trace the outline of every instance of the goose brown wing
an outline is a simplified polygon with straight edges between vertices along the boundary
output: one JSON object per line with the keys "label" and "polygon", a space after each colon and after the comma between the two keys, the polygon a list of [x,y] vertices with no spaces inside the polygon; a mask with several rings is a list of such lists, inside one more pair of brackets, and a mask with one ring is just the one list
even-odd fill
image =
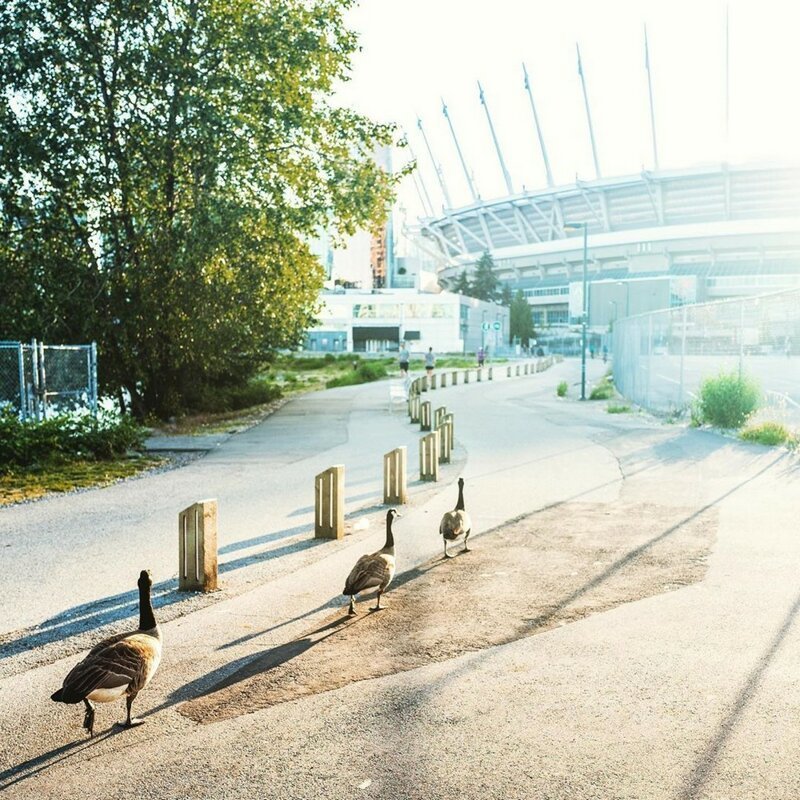
{"label": "goose brown wing", "polygon": [[357,562],[347,579],[343,594],[348,595],[354,595],[368,588],[380,585],[390,577],[390,566],[386,559],[377,554],[362,556]]}
{"label": "goose brown wing", "polygon": [[147,659],[142,644],[123,640],[113,641],[103,647],[97,646],[85,659],[75,666],[65,678],[62,690],[62,701],[68,703],[78,703],[96,689],[108,689],[130,684],[135,691],[144,681],[147,671]]}
{"label": "goose brown wing", "polygon": [[454,539],[464,534],[467,529],[464,525],[464,520],[465,512],[461,511],[450,511],[445,513],[440,524],[440,534],[447,539]]}

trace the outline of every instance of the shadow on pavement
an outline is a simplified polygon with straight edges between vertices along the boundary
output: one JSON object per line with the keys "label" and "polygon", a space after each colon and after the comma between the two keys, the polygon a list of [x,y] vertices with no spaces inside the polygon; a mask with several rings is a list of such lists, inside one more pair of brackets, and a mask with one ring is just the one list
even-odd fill
{"label": "shadow on pavement", "polygon": [[739,693],[736,697],[729,712],[720,723],[717,733],[707,744],[694,768],[688,778],[679,796],[680,800],[692,800],[701,794],[719,760],[724,747],[735,730],[740,719],[756,693],[762,681],[763,675],[777,653],[795,621],[800,608],[800,594],[798,594],[788,611],[779,629],[747,678]]}
{"label": "shadow on pavement", "polygon": [[51,766],[83,754],[104,740],[119,732],[112,727],[107,731],[89,739],[85,738],[70,742],[41,755],[0,772],[0,790],[4,790],[13,785],[33,777]]}

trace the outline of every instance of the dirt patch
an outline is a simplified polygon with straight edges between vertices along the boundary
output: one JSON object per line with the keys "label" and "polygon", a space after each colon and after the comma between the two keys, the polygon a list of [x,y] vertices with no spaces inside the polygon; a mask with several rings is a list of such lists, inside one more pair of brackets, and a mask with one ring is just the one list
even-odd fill
{"label": "dirt patch", "polygon": [[196,722],[209,723],[249,713],[271,705],[344,686],[352,682],[387,675],[511,641],[629,602],[700,581],[705,575],[709,552],[717,530],[717,512],[712,509],[702,513],[650,504],[608,505],[573,503],[547,509],[471,541],[474,550],[449,561],[435,560],[403,575],[386,593],[386,611],[369,613],[370,599],[359,602],[359,617],[347,618],[344,598],[342,611],[331,615],[322,626],[297,639],[260,654],[201,697],[183,704],[179,711]]}

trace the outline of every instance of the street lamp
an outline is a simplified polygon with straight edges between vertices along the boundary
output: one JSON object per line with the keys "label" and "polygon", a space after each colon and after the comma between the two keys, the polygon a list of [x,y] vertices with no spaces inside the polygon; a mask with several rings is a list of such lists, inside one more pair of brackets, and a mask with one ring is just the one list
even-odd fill
{"label": "street lamp", "polygon": [[588,315],[589,311],[588,302],[587,263],[587,253],[588,225],[585,221],[581,223],[570,223],[563,226],[565,230],[583,230],[583,241],[582,304],[581,343],[581,400],[586,400],[586,360]]}
{"label": "street lamp", "polygon": [[629,295],[630,285],[628,281],[618,281],[617,285],[624,287],[626,292],[625,315],[626,317],[630,316],[629,305]]}

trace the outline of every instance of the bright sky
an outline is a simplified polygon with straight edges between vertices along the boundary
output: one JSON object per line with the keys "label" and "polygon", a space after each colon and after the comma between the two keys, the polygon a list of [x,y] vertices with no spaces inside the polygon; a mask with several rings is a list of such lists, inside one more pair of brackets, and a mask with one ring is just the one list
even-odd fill
{"label": "bright sky", "polygon": [[[607,177],[634,173],[653,166],[643,32],[647,26],[655,105],[659,160],[662,170],[725,160],[725,13],[729,8],[730,108],[728,159],[731,163],[749,162],[800,161],[800,3],[792,0],[588,0],[364,0],[350,15],[350,25],[361,33],[362,52],[355,57],[352,80],[341,89],[338,99],[377,119],[397,122],[406,132],[435,207],[440,209],[443,197],[415,121],[420,115],[437,161],[441,162],[454,206],[470,203],[470,194],[440,105],[444,96],[466,160],[484,199],[507,193],[476,84],[480,79],[515,190],[545,187],[545,173],[522,75],[522,61],[526,63],[556,185],[595,177],[574,44],[580,45],[602,175]],[[412,182],[407,181],[398,198],[412,216],[422,209]]]}

